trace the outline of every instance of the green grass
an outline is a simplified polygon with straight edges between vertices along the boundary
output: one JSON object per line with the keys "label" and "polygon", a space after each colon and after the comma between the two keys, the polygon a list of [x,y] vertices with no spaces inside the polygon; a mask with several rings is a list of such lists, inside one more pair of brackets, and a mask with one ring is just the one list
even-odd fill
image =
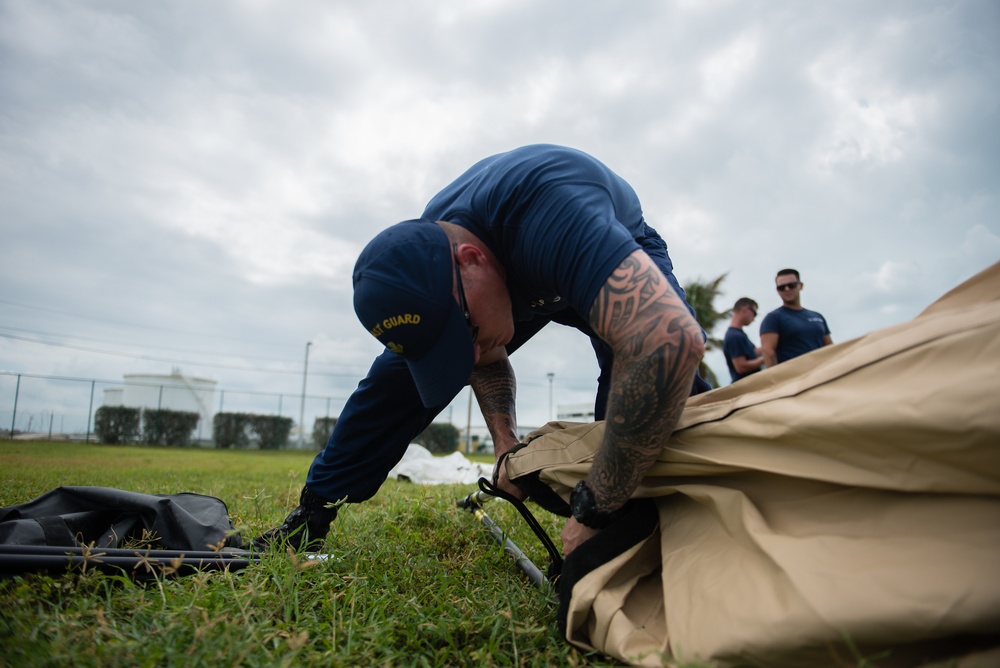
{"label": "green grass", "polygon": [[[85,572],[56,577],[31,575],[0,580],[0,666],[324,666],[365,665],[436,666],[468,665],[587,666],[614,665],[606,656],[576,650],[558,636],[554,601],[531,585],[470,514],[455,508],[455,500],[473,490],[472,486],[420,486],[388,481],[372,501],[343,508],[326,543],[333,560],[305,563],[288,554],[267,554],[260,564],[235,573],[215,572],[138,583],[124,576]],[[194,492],[216,496],[227,502],[232,520],[246,539],[279,523],[295,504],[313,453],[209,450],[46,443],[0,442],[0,507],[22,503],[61,485],[99,485],[146,493]],[[544,549],[509,504],[494,502],[486,509],[540,568],[549,564]],[[557,541],[561,519],[537,510],[551,537]]]}

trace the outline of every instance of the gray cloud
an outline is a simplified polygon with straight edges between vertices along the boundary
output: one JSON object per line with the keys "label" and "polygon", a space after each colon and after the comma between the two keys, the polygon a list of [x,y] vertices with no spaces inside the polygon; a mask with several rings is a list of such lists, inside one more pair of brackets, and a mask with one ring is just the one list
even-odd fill
{"label": "gray cloud", "polygon": [[[636,186],[648,218],[667,239],[681,281],[728,274],[720,307],[749,294],[767,311],[779,302],[773,290],[773,272],[788,265],[803,271],[803,303],[826,314],[838,342],[910,318],[951,287],[1000,258],[998,202],[1000,9],[988,0],[826,3],[634,2],[625,7],[585,2],[339,3],[53,2],[0,3],[0,210],[4,251],[0,271],[0,332],[22,337],[0,339],[0,370],[109,379],[133,372],[167,372],[175,359],[190,373],[214,378],[227,388],[297,395],[305,341],[312,341],[309,389],[318,413],[329,396],[335,413],[379,349],[352,315],[349,273],[358,252],[378,230],[418,214],[433,193],[483,156],[532,142],[565,143],[594,153]],[[535,425],[549,418],[549,370],[556,404],[590,401],[597,370],[585,338],[555,327],[516,354],[521,422]],[[463,392],[448,413],[464,424],[467,396]],[[134,358],[89,352],[80,348],[117,350]],[[724,377],[721,354],[707,360]],[[7,397],[9,377],[0,377],[0,393]]]}

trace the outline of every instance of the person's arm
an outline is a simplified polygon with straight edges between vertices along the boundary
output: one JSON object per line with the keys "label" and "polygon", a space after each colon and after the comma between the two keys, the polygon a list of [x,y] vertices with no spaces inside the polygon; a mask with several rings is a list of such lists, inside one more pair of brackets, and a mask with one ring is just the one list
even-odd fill
{"label": "person's arm", "polygon": [[[470,378],[470,384],[476,396],[478,403],[494,442],[494,454],[498,462],[502,455],[520,442],[517,433],[515,404],[516,398],[516,379],[505,350],[501,347],[488,352],[481,357]],[[523,500],[525,494],[507,478],[505,467],[500,467],[498,481],[499,487]]]}
{"label": "person's arm", "polygon": [[[614,512],[626,503],[671,436],[690,392],[697,367],[704,354],[703,331],[659,269],[643,251],[635,251],[618,266],[599,291],[589,314],[590,327],[614,350],[614,370],[609,394],[604,436],[585,484],[593,497],[599,514]],[[561,534],[565,555],[599,531],[570,517]]]}
{"label": "person's arm", "polygon": [[761,346],[764,362],[768,368],[772,368],[778,364],[776,353],[776,349],[778,344],[779,336],[775,331],[770,333],[761,333]]}
{"label": "person's arm", "polygon": [[749,359],[745,356],[733,357],[732,360],[733,366],[739,374],[743,375],[758,370],[764,363],[764,357],[762,356],[753,359]]}
{"label": "person's arm", "polygon": [[822,341],[822,345],[825,346],[832,345],[833,343],[831,335],[827,334],[823,337]]}

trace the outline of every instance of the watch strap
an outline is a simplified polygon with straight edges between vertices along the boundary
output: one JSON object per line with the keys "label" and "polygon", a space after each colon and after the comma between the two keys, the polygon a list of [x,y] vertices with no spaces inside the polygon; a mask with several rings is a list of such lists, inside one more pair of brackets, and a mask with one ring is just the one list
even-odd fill
{"label": "watch strap", "polygon": [[624,513],[624,508],[620,508],[614,511],[602,512],[597,509],[596,498],[585,480],[581,480],[576,486],[570,496],[570,506],[573,517],[581,524],[594,529],[603,529],[619,518]]}

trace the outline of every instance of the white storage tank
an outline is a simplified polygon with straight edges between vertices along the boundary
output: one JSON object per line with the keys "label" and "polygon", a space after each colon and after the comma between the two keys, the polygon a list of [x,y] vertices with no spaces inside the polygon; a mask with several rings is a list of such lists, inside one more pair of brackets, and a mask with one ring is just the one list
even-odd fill
{"label": "white storage tank", "polygon": [[196,412],[201,417],[194,434],[194,440],[211,442],[217,381],[208,379],[184,376],[179,369],[174,369],[170,375],[148,374],[124,374],[124,387],[104,389],[104,406],[122,406],[155,410],[159,408],[166,410]]}

